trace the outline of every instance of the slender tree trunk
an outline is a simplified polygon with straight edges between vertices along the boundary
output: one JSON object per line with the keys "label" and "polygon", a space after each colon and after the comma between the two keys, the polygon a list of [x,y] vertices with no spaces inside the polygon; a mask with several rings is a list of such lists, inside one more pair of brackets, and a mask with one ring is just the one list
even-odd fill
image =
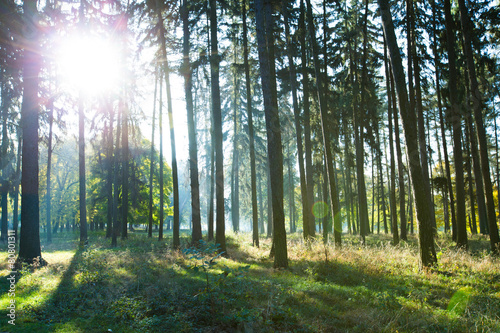
{"label": "slender tree trunk", "polygon": [[274,38],[273,29],[274,25],[270,0],[255,0],[255,7],[258,47],[259,58],[267,133],[269,167],[271,176],[270,183],[272,195],[274,264],[275,268],[286,268],[288,265],[286,235],[284,219],[283,194],[283,158],[282,149],[281,132],[278,109],[274,57]]}
{"label": "slender tree trunk", "polygon": [[263,234],[265,232],[264,227],[264,212],[263,199],[262,180],[262,176],[263,175],[259,174],[258,179],[257,186],[258,184],[258,191],[259,199],[258,197],[259,207],[259,216],[260,214],[261,218],[259,221],[259,233]]}
{"label": "slender tree trunk", "polygon": [[129,199],[128,201],[129,193],[129,156],[128,133],[128,113],[127,106],[123,101],[122,110],[122,205],[122,209],[121,238],[123,239],[127,238],[128,226],[128,215]]}
{"label": "slender tree trunk", "polygon": [[182,71],[184,75],[184,87],[186,103],[188,131],[189,147],[189,162],[191,189],[192,229],[192,243],[195,244],[202,239],[200,203],[198,163],[197,141],[196,134],[196,126],[194,116],[194,111],[192,91],[192,70],[190,60],[190,42],[189,13],[188,2],[184,0],[182,4],[181,13],[183,24],[183,65]]}
{"label": "slender tree trunk", "polygon": [[159,230],[158,240],[161,241],[163,237],[164,219],[165,221],[164,212],[164,208],[165,204],[164,199],[165,194],[164,191],[164,170],[163,147],[163,77],[164,73],[160,69],[159,102],[159,146],[159,181],[160,193]]}
{"label": "slender tree trunk", "polygon": [[326,126],[328,115],[324,98],[324,89],[326,89],[326,85],[323,81],[323,77],[320,72],[320,66],[318,56],[318,46],[316,42],[315,29],[313,22],[311,0],[306,0],[307,6],[307,15],[309,31],[313,52],[313,56],[317,86],[317,91],[319,103],[321,124],[323,138],[324,152],[324,158],[327,169],[327,173],[329,186],[329,193],[331,201],[330,210],[333,217],[334,225],[334,237],[336,246],[341,246],[342,223],[340,213],[339,200],[336,186],[336,182],[333,167],[333,160],[331,142],[329,138],[329,132]]}
{"label": "slender tree trunk", "polygon": [[225,227],[224,204],[224,182],[223,159],[223,141],[222,126],[221,105],[219,79],[219,67],[220,57],[218,49],[218,44],[217,29],[218,31],[216,0],[210,0],[210,20],[211,42],[211,55],[210,59],[211,67],[212,110],[214,127],[213,130],[215,150],[216,177],[215,181],[216,189],[216,242],[219,246],[221,252],[226,252]]}
{"label": "slender tree trunk", "polygon": [[253,125],[253,119],[252,100],[250,75],[248,49],[248,35],[246,17],[246,0],[242,0],[243,39],[244,65],[245,70],[246,90],[246,101],[247,115],[249,138],[249,143],[251,175],[251,187],[252,209],[252,228],[253,232],[252,235],[253,245],[259,247],[259,237],[257,195],[256,172],[255,149],[255,137]]}
{"label": "slender tree trunk", "polygon": [[410,174],[413,187],[413,193],[416,204],[417,218],[419,225],[419,241],[420,263],[422,267],[429,267],[434,265],[437,261],[434,245],[432,215],[430,198],[430,194],[426,189],[425,182],[418,152],[418,140],[415,127],[416,121],[414,113],[410,112],[405,80],[404,71],[395,33],[389,4],[387,0],[378,0],[379,7],[390,56],[393,74],[398,95],[400,113],[406,138],[406,146],[409,157],[409,162]]}
{"label": "slender tree trunk", "polygon": [[[381,149],[379,149],[379,152],[377,160],[378,165],[379,179],[379,188],[382,194],[381,197],[382,201],[383,223],[386,230],[387,228],[387,220],[386,207],[385,190],[383,176]],[[376,135],[377,137],[377,146],[381,148],[380,139],[380,131],[377,131]],[[404,211],[403,209],[403,213],[404,215]],[[378,232],[379,234],[379,229]]]}
{"label": "slender tree trunk", "polygon": [[114,188],[113,199],[113,222],[112,243],[112,247],[117,247],[117,239],[120,233],[121,228],[120,227],[119,211],[118,206],[119,206],[120,188],[118,173],[119,173],[120,151],[121,121],[121,113],[119,112],[117,113],[116,128],[117,126],[116,135],[116,141],[113,158],[113,184]]}
{"label": "slender tree trunk", "polygon": [[[303,117],[304,125],[305,167],[307,192],[307,201],[311,208],[313,204],[313,180],[312,157],[311,129],[310,122],[311,117],[310,110],[310,103],[309,98],[310,94],[309,89],[309,78],[307,62],[306,28],[305,21],[305,10],[304,1],[301,0],[300,7],[299,28],[301,32],[300,34],[301,56],[301,63],[303,95],[303,105],[304,113]],[[315,224],[314,217],[312,213],[312,209],[308,209],[307,217],[303,217],[303,230],[304,238],[306,239],[310,236],[315,238]]]}
{"label": "slender tree trunk", "polygon": [[480,156],[485,195],[485,202],[487,210],[487,214],[490,237],[490,241],[492,252],[497,256],[500,251],[500,241],[496,219],[495,205],[493,198],[493,190],[491,180],[489,165],[487,140],[482,115],[482,99],[477,80],[473,55],[471,34],[472,32],[471,23],[464,0],[458,0],[463,37],[471,94],[473,105],[474,117],[476,128],[476,133],[479,145]]}
{"label": "slender tree trunk", "polygon": [[304,236],[309,237],[310,232],[309,227],[311,224],[309,220],[310,218],[310,203],[308,199],[306,176],[304,157],[304,151],[302,139],[302,130],[300,122],[300,112],[298,104],[296,75],[295,64],[293,58],[292,42],[291,42],[289,22],[289,14],[286,2],[282,2],[282,7],[285,29],[287,54],[289,66],[289,71],[291,86],[294,116],[295,128],[295,134],[297,141],[297,150],[299,171],[301,195],[302,199],[302,207],[303,225],[308,227],[304,229]]}
{"label": "slender tree trunk", "polygon": [[148,218],[148,238],[152,238],[153,220],[153,190],[154,178],[155,150],[154,146],[155,126],[156,111],[157,99],[158,77],[157,70],[157,66],[155,69],[155,84],[154,95],[153,100],[154,100],[152,120],[152,130],[151,143],[150,162],[150,166],[149,189],[149,198],[148,207],[149,211]]}
{"label": "slender tree trunk", "polygon": [[[390,185],[389,198],[390,208],[391,224],[393,236],[393,245],[399,245],[399,233],[397,220],[395,183],[395,162],[393,124],[393,117],[394,113],[393,108],[393,98],[394,84],[390,74],[392,69],[388,66],[386,48],[384,50],[384,58],[386,66],[386,82],[388,89],[387,95],[388,97],[388,122],[389,140],[390,162]],[[398,130],[400,129],[394,127],[397,136],[399,136]],[[387,44],[386,38],[384,38],[385,44]]]}
{"label": "slender tree trunk", "polygon": [[53,134],[53,101],[51,98],[49,101],[49,127],[48,148],[47,167],[46,184],[47,188],[46,197],[46,212],[47,234],[47,242],[50,243],[52,242],[51,211],[51,178],[52,158],[52,154],[53,150],[52,148],[53,142],[52,144]]}
{"label": "slender tree trunk", "polygon": [[449,85],[451,108],[451,122],[453,134],[453,139],[454,147],[453,147],[455,166],[456,200],[457,208],[456,225],[457,229],[456,238],[457,246],[467,248],[468,244],[467,240],[465,196],[465,188],[463,172],[463,165],[462,146],[461,133],[462,129],[461,120],[461,103],[458,101],[456,92],[458,88],[457,85],[458,73],[456,68],[455,45],[455,36],[453,30],[453,21],[451,15],[450,4],[450,0],[445,0],[445,13],[448,45],[449,71]]}
{"label": "slender tree trunk", "polygon": [[107,106],[109,113],[109,124],[106,129],[106,141],[107,151],[106,155],[107,171],[106,187],[107,197],[107,219],[106,238],[112,237],[113,229],[113,181],[114,177],[113,168],[114,170],[113,161],[113,140],[114,142],[113,134],[114,112],[111,103],[108,103]]}
{"label": "slender tree trunk", "polygon": [[[80,234],[80,244],[84,244],[87,239],[87,223],[86,200],[86,191],[85,158],[85,120],[83,100],[83,95],[81,91],[80,91],[78,103],[79,125],[79,137],[78,141],[79,151],[79,190]],[[83,0],[80,3],[79,15],[80,25],[84,26],[83,25],[84,13],[84,9]]]}
{"label": "slender tree trunk", "polygon": [[210,191],[209,195],[208,214],[208,240],[210,241],[214,239],[214,206],[215,184],[215,139],[213,133],[213,118],[211,115],[211,135],[210,142],[211,140],[210,147],[210,169],[209,183]]}
{"label": "slender tree trunk", "polygon": [[8,108],[6,104],[6,84],[3,79],[3,69],[0,69],[0,74],[2,77],[0,78],[1,90],[1,110],[0,110],[2,117],[2,142],[0,154],[0,170],[2,170],[2,176],[0,179],[1,205],[2,214],[1,215],[1,235],[0,239],[2,242],[6,242],[8,238],[8,197],[9,187],[10,187],[7,175],[6,168],[9,162],[8,159],[7,154],[9,143],[7,123],[8,117]]}
{"label": "slender tree trunk", "polygon": [[[119,104],[122,119],[122,176],[122,200],[121,213],[122,217],[121,226],[121,238],[123,239],[127,238],[128,228],[129,197],[129,159],[128,118],[128,106],[126,100],[126,86],[122,84],[122,92],[119,98]],[[122,40],[122,59],[121,59],[123,68],[122,70],[126,71],[125,66],[127,54],[127,39],[128,15],[126,10],[120,16],[118,30]]]}
{"label": "slender tree trunk", "polygon": [[[165,28],[161,11],[160,1],[157,0],[157,9],[159,32],[161,59],[160,59],[162,66],[166,89],[167,99],[167,110],[170,132],[170,137],[172,161],[173,202],[173,247],[177,249],[180,245],[179,232],[180,223],[179,225],[179,210],[180,206],[179,199],[178,174],[175,139],[175,132],[173,119],[172,102],[170,83],[170,68],[167,55],[165,32]],[[160,230],[160,239],[163,237],[162,230]]]}
{"label": "slender tree trunk", "polygon": [[[239,75],[235,69],[233,75],[233,88],[234,96],[233,107],[234,105],[233,114],[233,151],[232,158],[231,187],[231,213],[233,229],[235,233],[239,232],[239,157],[239,146],[238,148],[240,122],[238,108],[239,110],[239,98],[238,94],[239,84]],[[237,64],[237,55],[236,53],[237,39],[234,43],[234,63]]]}
{"label": "slender tree trunk", "polygon": [[401,145],[399,133],[399,124],[397,110],[393,108],[394,121],[395,137],[395,142],[398,167],[399,205],[401,233],[400,238],[405,241],[407,241],[407,223],[405,207],[406,200],[405,197],[404,170],[404,166],[402,156]]}
{"label": "slender tree trunk", "polygon": [[18,133],[18,142],[17,153],[16,170],[13,187],[13,229],[15,237],[15,242],[18,242],[18,236],[19,214],[19,187],[21,171],[21,164],[22,142],[22,137],[19,130]]}

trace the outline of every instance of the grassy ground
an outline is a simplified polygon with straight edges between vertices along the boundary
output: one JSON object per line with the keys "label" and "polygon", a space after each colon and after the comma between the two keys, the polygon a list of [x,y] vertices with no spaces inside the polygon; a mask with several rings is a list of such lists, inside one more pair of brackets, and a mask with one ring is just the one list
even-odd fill
{"label": "grassy ground", "polygon": [[342,249],[326,247],[320,242],[305,246],[298,235],[289,235],[288,243],[290,268],[286,270],[274,270],[268,257],[270,242],[265,239],[260,249],[252,248],[250,235],[229,235],[228,240],[229,258],[213,258],[210,244],[188,254],[170,249],[168,239],[163,242],[147,239],[144,233],[131,233],[128,240],[120,242],[118,248],[112,249],[101,233],[91,233],[89,245],[78,249],[77,234],[57,234],[52,245],[43,244],[43,255],[49,265],[36,271],[22,270],[16,286],[16,326],[9,325],[6,309],[9,301],[7,255],[4,245],[0,254],[0,332],[385,332],[500,332],[500,261],[488,255],[488,241],[476,236],[471,242],[472,254],[454,250],[451,243],[443,238],[437,239],[439,267],[431,272],[419,272],[415,239],[396,247],[391,246],[388,236],[369,236],[367,246],[361,246],[356,238],[346,237]]}

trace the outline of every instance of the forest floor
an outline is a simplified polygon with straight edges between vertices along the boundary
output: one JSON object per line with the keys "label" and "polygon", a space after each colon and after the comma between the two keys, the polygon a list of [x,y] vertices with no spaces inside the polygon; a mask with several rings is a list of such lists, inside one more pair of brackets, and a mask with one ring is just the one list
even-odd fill
{"label": "forest floor", "polygon": [[[251,234],[227,235],[229,258],[215,257],[213,245],[207,244],[189,253],[171,250],[171,234],[162,242],[147,238],[145,233],[137,231],[113,249],[100,232],[91,232],[88,246],[78,248],[78,235],[74,233],[58,233],[51,244],[42,243],[42,255],[49,265],[35,270],[24,269],[19,272],[15,291],[16,311],[15,326],[8,324],[7,307],[10,302],[6,245],[2,245],[0,255],[0,332],[282,332],[500,332],[500,260],[489,256],[488,242],[484,237],[474,236],[470,242],[471,252],[457,251],[443,235],[436,240],[439,266],[431,271],[419,272],[417,243],[414,237],[396,247],[390,245],[391,238],[386,235],[372,235],[367,238],[368,245],[361,246],[357,237],[345,236],[342,248],[326,247],[319,241],[306,246],[299,234],[288,235],[289,269],[275,270],[269,257],[270,239],[263,239],[260,249],[252,247]],[[188,244],[187,232],[181,242]]]}

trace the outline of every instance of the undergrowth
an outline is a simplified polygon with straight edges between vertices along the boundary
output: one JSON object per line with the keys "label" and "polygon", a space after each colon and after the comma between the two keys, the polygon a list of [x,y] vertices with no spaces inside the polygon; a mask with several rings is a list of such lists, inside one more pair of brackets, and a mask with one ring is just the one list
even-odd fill
{"label": "undergrowth", "polygon": [[446,237],[440,236],[436,241],[440,265],[427,273],[418,271],[418,254],[414,238],[395,247],[386,235],[369,236],[366,245],[361,245],[358,238],[346,236],[340,249],[319,240],[304,244],[300,235],[288,235],[290,269],[276,271],[269,256],[270,239],[262,239],[260,248],[252,247],[251,234],[228,235],[227,244],[228,258],[217,256],[217,244],[205,243],[190,248],[186,234],[180,251],[171,250],[169,239],[163,242],[146,238],[145,233],[133,233],[116,248],[111,248],[101,233],[92,233],[88,247],[78,247],[77,234],[56,235],[53,244],[44,245],[43,254],[49,265],[33,271],[26,269],[19,274],[16,286],[16,326],[8,325],[5,310],[9,300],[4,288],[7,284],[6,251],[0,252],[0,300],[1,332],[500,332],[500,270],[499,259],[492,257],[487,250],[488,241],[480,237],[471,239],[471,252],[456,250]]}

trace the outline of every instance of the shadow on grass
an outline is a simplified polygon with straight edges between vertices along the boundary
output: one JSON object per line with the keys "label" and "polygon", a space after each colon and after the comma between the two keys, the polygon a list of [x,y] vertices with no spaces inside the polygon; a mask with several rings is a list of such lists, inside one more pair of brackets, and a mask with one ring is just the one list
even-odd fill
{"label": "shadow on grass", "polygon": [[[252,265],[251,270],[243,277],[223,276],[215,269],[208,273],[211,283],[211,290],[205,290],[204,272],[194,272],[167,247],[167,243],[145,238],[143,234],[130,234],[128,240],[119,242],[120,246],[112,250],[99,233],[90,233],[90,247],[77,249],[67,269],[62,273],[60,284],[44,304],[37,308],[30,308],[20,313],[20,326],[9,330],[13,332],[129,332],[243,332],[251,330],[256,332],[364,332],[396,331],[409,332],[467,331],[467,326],[461,327],[445,315],[437,321],[432,317],[435,312],[445,313],[448,302],[454,292],[452,288],[423,279],[406,281],[404,276],[377,273],[335,260],[327,262],[302,260],[291,261],[289,270],[273,270],[271,259],[251,257],[237,240],[228,238],[228,252],[233,259],[237,258],[237,265]],[[61,247],[66,248],[72,241],[63,238]],[[52,245],[55,252],[59,249],[57,241]],[[494,297],[488,297],[485,301],[494,302]]]}

